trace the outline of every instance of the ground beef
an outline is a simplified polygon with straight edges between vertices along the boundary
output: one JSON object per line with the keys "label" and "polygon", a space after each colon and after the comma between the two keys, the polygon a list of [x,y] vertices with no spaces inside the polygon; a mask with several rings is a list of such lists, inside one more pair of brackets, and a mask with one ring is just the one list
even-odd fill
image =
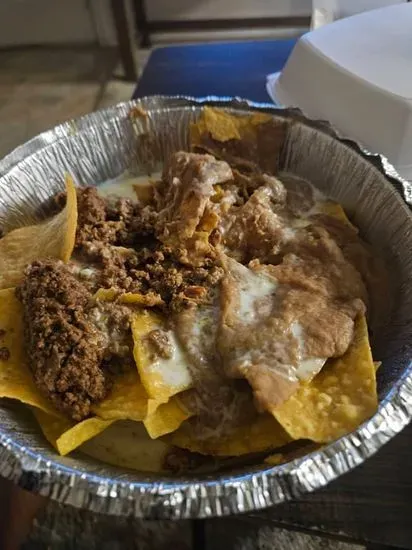
{"label": "ground beef", "polygon": [[[94,187],[79,188],[77,192],[78,204],[78,220],[74,258],[75,262],[71,267],[72,272],[82,279],[89,290],[94,293],[100,288],[113,288],[120,293],[128,292],[142,294],[142,305],[149,307],[161,307],[165,313],[180,310],[193,303],[200,304],[208,301],[210,288],[218,284],[223,274],[215,250],[220,240],[219,232],[213,230],[213,225],[218,219],[217,215],[204,209],[208,199],[214,192],[213,186],[232,178],[232,173],[228,165],[209,156],[179,152],[172,156],[166,168],[163,182],[157,186],[153,202],[145,205],[122,198],[101,198]],[[55,200],[55,209],[59,209],[65,204],[65,193],[58,195]],[[177,242],[169,243],[168,236],[175,221],[177,225],[174,234]]]}
{"label": "ground beef", "polygon": [[[151,206],[142,207],[126,199],[111,200],[103,199],[97,195],[95,188],[78,189],[78,206],[79,212],[75,257],[82,265],[94,267],[94,276],[87,281],[88,288],[93,292],[101,288],[113,288],[121,292],[141,293],[145,298],[144,304],[148,307],[161,306],[164,311],[177,311],[194,302],[202,303],[208,300],[208,290],[219,282],[223,272],[217,260],[210,258],[202,258],[201,265],[197,261],[194,266],[190,261],[178,261],[188,257],[184,246],[171,247],[164,244],[156,236],[158,215]],[[211,168],[217,169],[211,162]]]}
{"label": "ground beef", "polygon": [[87,187],[85,188],[78,188],[77,192],[78,208],[78,225],[81,229],[85,226],[93,226],[100,222],[104,222],[106,219],[106,210],[107,212],[106,202],[103,198],[99,196],[95,187]]}
{"label": "ground beef", "polygon": [[[77,189],[77,200],[78,216],[76,238],[76,252],[81,253],[83,248],[87,243],[98,242],[102,244],[118,246],[129,246],[140,243],[154,235],[154,227],[157,216],[151,205],[142,205],[138,200],[132,201],[128,199],[115,197],[109,198],[103,198],[98,193],[96,187],[82,187]],[[51,212],[56,213],[64,207],[66,199],[66,193],[60,193],[52,200]]]}
{"label": "ground beef", "polygon": [[112,358],[121,358],[125,367],[133,360],[132,356],[133,342],[130,326],[131,316],[131,310],[126,306],[118,303],[108,302],[96,301],[87,312],[88,318],[102,333],[105,339],[105,345],[104,360],[109,363]]}
{"label": "ground beef", "polygon": [[148,343],[155,357],[160,357],[164,359],[170,359],[173,354],[173,346],[170,340],[168,335],[165,331],[158,329],[152,331],[146,336],[146,340]]}
{"label": "ground beef", "polygon": [[8,361],[10,357],[10,352],[8,348],[6,347],[0,347],[0,361]]}
{"label": "ground beef", "polygon": [[76,279],[60,261],[36,261],[27,268],[23,284],[17,290],[17,295],[23,304],[27,351],[35,384],[48,396],[56,407],[77,422],[89,416],[91,404],[104,398],[109,390],[109,380],[101,368],[105,347],[104,335],[88,318],[87,313],[90,297],[89,292]]}
{"label": "ground beef", "polygon": [[216,261],[208,260],[203,267],[198,267],[180,264],[176,260],[172,249],[157,241],[151,249],[143,247],[138,250],[113,247],[109,247],[103,243],[93,242],[84,245],[82,259],[86,263],[91,263],[98,266],[98,270],[92,284],[93,292],[100,288],[114,288],[121,293],[126,292],[142,294],[146,298],[145,305],[149,307],[159,306],[166,312],[177,311],[194,302],[203,303],[209,300],[209,290],[217,285],[223,275],[223,271]]}

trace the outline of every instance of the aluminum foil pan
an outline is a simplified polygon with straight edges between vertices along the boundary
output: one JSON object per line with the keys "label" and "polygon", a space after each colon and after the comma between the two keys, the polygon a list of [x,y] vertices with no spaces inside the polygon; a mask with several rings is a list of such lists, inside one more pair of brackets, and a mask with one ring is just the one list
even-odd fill
{"label": "aluminum foil pan", "polygon": [[[355,143],[339,138],[327,123],[307,120],[299,111],[249,103],[236,99],[207,98],[203,100],[184,98],[150,97],[120,105],[64,124],[42,134],[14,151],[0,163],[0,224],[8,228],[34,220],[41,214],[43,202],[63,187],[64,173],[70,171],[81,184],[96,184],[115,177],[127,170],[137,174],[150,171],[170,152],[188,146],[188,124],[198,116],[204,104],[215,105],[238,110],[262,110],[291,120],[281,159],[282,168],[304,177],[343,205],[368,241],[377,248],[389,263],[393,277],[391,311],[373,346],[375,357],[383,362],[378,372],[379,409],[375,416],[349,435],[322,448],[278,466],[261,463],[235,468],[222,474],[194,475],[179,478],[148,474],[113,467],[78,454],[63,458],[58,456],[46,442],[25,407],[3,402],[0,407],[0,474],[26,488],[61,502],[98,512],[149,518],[198,518],[240,513],[264,508],[319,488],[364,461],[403,428],[412,418],[412,216],[408,206],[412,201],[412,186],[399,178],[384,158],[361,150]],[[132,106],[139,106],[147,111],[149,117],[132,124],[129,113]]]}

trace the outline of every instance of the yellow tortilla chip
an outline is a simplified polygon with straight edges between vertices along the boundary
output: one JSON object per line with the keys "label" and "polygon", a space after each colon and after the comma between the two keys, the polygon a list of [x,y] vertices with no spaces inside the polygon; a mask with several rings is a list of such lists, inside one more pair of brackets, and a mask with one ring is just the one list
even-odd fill
{"label": "yellow tortilla chip", "polygon": [[26,266],[33,261],[48,257],[57,258],[67,262],[70,258],[74,247],[77,222],[77,202],[75,186],[71,177],[67,175],[66,180],[67,201],[66,205],[60,213],[43,223],[16,229],[5,235],[0,241],[0,289],[14,287],[20,283]]}
{"label": "yellow tortilla chip", "polygon": [[[92,411],[96,416],[107,420],[111,419],[124,420],[144,421],[147,430],[151,438],[156,438],[176,430],[190,415],[186,409],[178,402],[170,398],[169,392],[166,396],[161,392],[157,392],[159,399],[149,399],[146,390],[141,381],[137,371],[132,371],[115,377],[114,384],[109,396],[103,401],[93,406]],[[160,318],[156,318],[156,322],[161,322]],[[144,349],[142,358],[144,364]],[[153,383],[153,377],[149,380]],[[144,315],[145,320],[148,315]]]}
{"label": "yellow tortilla chip", "polygon": [[358,229],[351,223],[346,214],[344,210],[340,204],[330,200],[318,204],[320,213],[328,215],[342,222],[346,225],[352,228],[358,232]]}
{"label": "yellow tortilla chip", "polygon": [[54,408],[35,386],[27,364],[27,359],[24,350],[23,315],[22,305],[15,295],[15,288],[0,290],[0,347],[3,351],[0,355],[0,397],[15,399],[49,413],[58,415]]}
{"label": "yellow tortilla chip", "polygon": [[40,410],[33,410],[36,418],[46,438],[61,455],[66,455],[77,448],[83,443],[91,439],[109,427],[115,421],[111,420],[105,420],[95,417],[84,420],[76,424],[71,423],[68,419],[54,417]]}
{"label": "yellow tortilla chip", "polygon": [[142,423],[127,421],[118,421],[91,440],[83,444],[79,450],[87,455],[109,464],[126,468],[134,469],[139,471],[156,472],[160,472],[165,471],[165,464],[167,456],[172,449],[171,446],[159,439],[153,440],[149,437]]}
{"label": "yellow tortilla chip", "polygon": [[209,199],[214,203],[219,203],[224,198],[225,194],[225,192],[221,186],[221,185],[218,184],[214,186],[214,195]]}
{"label": "yellow tortilla chip", "polygon": [[182,423],[192,415],[181,403],[177,396],[160,405],[155,404],[155,410],[145,418],[143,422],[149,436],[153,439],[157,438],[175,431],[180,427]]}
{"label": "yellow tortilla chip", "polygon": [[[142,384],[150,398],[159,404],[167,402],[170,398],[178,393],[187,389],[191,386],[191,378],[186,359],[185,354],[176,340],[172,341],[174,350],[172,358],[166,359],[159,357],[153,359],[149,343],[145,337],[154,330],[165,330],[165,324],[161,317],[151,312],[145,311],[136,311],[133,316],[131,325],[134,344],[134,357]],[[171,333],[168,338],[172,338]]]}
{"label": "yellow tortilla chip", "polygon": [[203,233],[210,235],[213,230],[217,227],[220,220],[220,218],[214,211],[206,210],[203,215],[201,219],[197,228],[197,232],[195,234],[199,232],[201,239],[204,239]]}
{"label": "yellow tortilla chip", "polygon": [[233,167],[237,167],[242,170],[258,170],[258,167],[265,172],[274,174],[278,171],[280,154],[287,133],[288,122],[264,113],[243,114],[238,112],[230,113],[225,110],[205,107],[197,121],[190,126],[190,142],[192,147],[211,153],[217,157],[227,161]]}
{"label": "yellow tortilla chip", "polygon": [[137,372],[133,370],[132,371],[117,375],[114,379],[113,386],[107,398],[101,402],[92,406],[91,411],[97,416],[106,420],[118,420],[116,419],[141,421],[146,417],[148,400],[147,394],[140,380]]}
{"label": "yellow tortilla chip", "polygon": [[99,288],[96,292],[93,297],[95,300],[102,301],[107,301],[109,302],[114,301],[117,296],[118,296],[118,292],[113,288],[105,289],[107,288]]}
{"label": "yellow tortilla chip", "polygon": [[114,288],[104,289],[106,288],[99,288],[92,298],[99,301],[108,301],[110,302],[116,300],[120,303],[146,307],[151,307],[162,304],[163,302],[162,298],[158,295],[151,293],[145,295],[138,293],[128,293],[120,294],[119,291]]}
{"label": "yellow tortilla chip", "polygon": [[235,139],[240,140],[255,126],[273,120],[270,115],[262,113],[258,113],[243,115],[234,115],[223,110],[209,107],[205,107],[202,112],[201,116],[198,121],[191,126],[191,137],[193,142],[197,143],[202,135],[206,133],[210,134],[212,138],[219,142],[223,142]]}
{"label": "yellow tortilla chip", "polygon": [[145,295],[138,293],[124,293],[118,298],[119,303],[130,304],[152,307],[156,305],[160,305],[164,303],[160,295],[156,295],[153,293],[149,293]]}
{"label": "yellow tortilla chip", "polygon": [[153,199],[154,193],[154,189],[158,186],[159,182],[155,179],[149,178],[146,183],[140,182],[137,184],[133,184],[132,186],[138,200],[143,204],[147,204]]}
{"label": "yellow tortilla chip", "polygon": [[200,439],[196,438],[196,433],[195,420],[184,423],[178,430],[166,437],[165,440],[174,445],[195,452],[202,454],[218,456],[239,456],[245,454],[259,452],[274,448],[278,448],[290,442],[292,440],[275,419],[268,414],[261,414],[249,424],[236,428],[228,437],[217,436]]}
{"label": "yellow tortilla chip", "polygon": [[274,416],[293,439],[309,439],[319,443],[332,441],[350,432],[375,413],[378,406],[376,386],[375,369],[370,348],[366,320],[362,315],[356,320],[354,339],[347,352],[341,358],[330,360],[319,374],[308,384],[302,384],[296,393],[272,412]]}
{"label": "yellow tortilla chip", "polygon": [[140,421],[145,418],[145,427],[151,438],[157,438],[178,428],[184,420],[190,415],[181,405],[174,400],[158,406],[153,414],[147,417],[147,395],[140,381],[136,372],[130,372],[116,377],[111,393],[104,401],[92,407],[92,411],[96,416],[75,424],[65,418],[57,418],[37,410],[35,415],[48,441],[63,455],[67,454],[79,446],[104,430],[117,420],[123,420]]}
{"label": "yellow tortilla chip", "polygon": [[282,464],[280,463],[285,462],[285,457],[283,454],[279,453],[275,453],[275,454],[270,455],[264,459],[264,462],[267,464],[275,466],[274,465]]}

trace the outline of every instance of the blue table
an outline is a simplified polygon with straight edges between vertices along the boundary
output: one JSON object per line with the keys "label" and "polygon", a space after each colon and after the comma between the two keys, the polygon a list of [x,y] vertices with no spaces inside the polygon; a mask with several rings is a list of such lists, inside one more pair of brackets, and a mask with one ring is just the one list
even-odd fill
{"label": "blue table", "polygon": [[227,96],[237,96],[260,102],[270,102],[265,86],[267,74],[281,70],[290,54],[296,42],[296,38],[284,40],[256,41],[164,47],[156,49],[152,52],[141,78],[133,94],[133,99],[149,95],[187,95],[197,97],[203,97],[208,95]]}

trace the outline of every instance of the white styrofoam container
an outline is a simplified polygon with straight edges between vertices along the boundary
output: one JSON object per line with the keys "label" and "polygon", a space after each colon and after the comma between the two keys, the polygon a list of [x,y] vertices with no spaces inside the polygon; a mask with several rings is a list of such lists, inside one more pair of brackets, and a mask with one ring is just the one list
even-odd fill
{"label": "white styrofoam container", "polygon": [[315,29],[339,19],[357,14],[363,12],[383,7],[409,1],[410,0],[312,0],[312,17],[311,28]]}
{"label": "white styrofoam container", "polygon": [[383,153],[406,179],[412,179],[412,3],[405,3],[363,13],[337,21],[306,34],[299,40],[282,72],[268,76],[267,85],[268,93],[276,103],[286,106],[298,106],[309,117],[327,119],[344,135],[358,141],[372,151]]}

